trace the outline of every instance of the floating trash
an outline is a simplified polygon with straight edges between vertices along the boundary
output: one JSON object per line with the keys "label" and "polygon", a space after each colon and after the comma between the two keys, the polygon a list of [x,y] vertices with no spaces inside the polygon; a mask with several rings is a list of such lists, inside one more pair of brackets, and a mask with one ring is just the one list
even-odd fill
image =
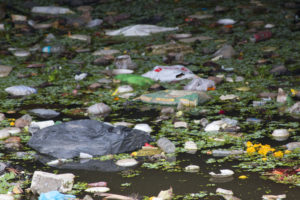
{"label": "floating trash", "polygon": [[210,175],[214,178],[227,178],[233,176],[234,172],[231,170],[227,169],[223,169],[219,171],[222,173],[217,174],[213,172],[209,172]]}

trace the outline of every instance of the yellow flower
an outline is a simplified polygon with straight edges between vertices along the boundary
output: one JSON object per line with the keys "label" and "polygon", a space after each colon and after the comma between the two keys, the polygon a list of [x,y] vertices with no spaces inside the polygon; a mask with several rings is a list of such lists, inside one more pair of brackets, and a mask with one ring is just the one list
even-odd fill
{"label": "yellow flower", "polygon": [[11,121],[15,121],[17,119],[13,118],[9,118],[6,120]]}
{"label": "yellow flower", "polygon": [[237,178],[241,179],[247,179],[248,177],[244,175],[242,175]]}
{"label": "yellow flower", "polygon": [[247,141],[246,146],[249,147],[253,146],[252,142],[251,141]]}
{"label": "yellow flower", "polygon": [[265,157],[261,159],[263,160],[261,161],[267,161],[267,158]]}
{"label": "yellow flower", "polygon": [[263,146],[260,144],[255,144],[253,146],[256,148]]}
{"label": "yellow flower", "polygon": [[283,157],[283,152],[281,151],[277,151],[276,153],[275,151],[273,155],[276,157],[280,157],[279,158]]}
{"label": "yellow flower", "polygon": [[15,126],[15,122],[10,122],[10,126]]}
{"label": "yellow flower", "polygon": [[290,154],[292,152],[289,150],[285,150],[284,154],[285,153],[286,154]]}
{"label": "yellow flower", "polygon": [[268,152],[274,152],[275,150],[275,149],[270,147],[270,145],[262,145],[258,151],[258,153],[264,156],[266,156]]}
{"label": "yellow flower", "polygon": [[132,152],[131,155],[132,156],[134,157],[137,156],[137,152]]}
{"label": "yellow flower", "polygon": [[248,147],[247,149],[247,153],[250,154],[256,153],[255,152],[255,148],[253,147]]}
{"label": "yellow flower", "polygon": [[295,96],[297,92],[295,89],[291,89],[291,92],[293,96]]}

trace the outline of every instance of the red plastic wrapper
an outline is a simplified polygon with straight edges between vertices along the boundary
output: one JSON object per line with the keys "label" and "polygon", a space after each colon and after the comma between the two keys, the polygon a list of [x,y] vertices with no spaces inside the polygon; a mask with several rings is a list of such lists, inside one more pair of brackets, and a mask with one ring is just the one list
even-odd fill
{"label": "red plastic wrapper", "polygon": [[251,41],[256,43],[257,42],[266,40],[271,38],[272,36],[272,32],[268,30],[266,31],[262,31],[255,34],[250,38]]}

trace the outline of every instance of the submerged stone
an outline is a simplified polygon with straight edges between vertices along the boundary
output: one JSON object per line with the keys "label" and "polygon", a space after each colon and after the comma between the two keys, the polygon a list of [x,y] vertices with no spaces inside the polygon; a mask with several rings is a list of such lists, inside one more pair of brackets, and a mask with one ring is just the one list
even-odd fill
{"label": "submerged stone", "polygon": [[34,194],[38,194],[45,193],[51,191],[58,191],[64,193],[71,191],[74,181],[75,176],[74,175],[70,173],[64,174],[54,174],[41,171],[35,171],[33,175],[32,181],[31,184],[30,189]]}
{"label": "submerged stone", "polygon": [[198,172],[200,169],[200,167],[196,165],[189,165],[185,167],[185,171],[188,172]]}
{"label": "submerged stone", "polygon": [[227,44],[225,45],[213,54],[214,57],[221,56],[224,58],[229,59],[227,58],[231,58],[236,55],[236,52],[235,51],[231,45],[227,45]]}
{"label": "submerged stone", "polygon": [[60,115],[60,113],[50,109],[37,108],[39,109],[33,109],[28,112],[30,112],[37,116],[45,119],[49,119],[54,118]]}
{"label": "submerged stone", "polygon": [[111,112],[111,108],[107,105],[103,103],[98,103],[93,105],[89,107],[88,106],[87,112],[92,115],[106,115],[110,113]]}
{"label": "submerged stone", "polygon": [[5,77],[9,75],[13,68],[9,66],[1,65],[0,66],[0,77]]}
{"label": "submerged stone", "polygon": [[123,167],[131,167],[137,165],[138,163],[135,159],[131,158],[133,159],[122,159],[117,161],[116,164],[117,165]]}
{"label": "submerged stone", "polygon": [[289,133],[287,129],[277,129],[273,131],[272,135],[274,139],[278,141],[282,141],[287,140],[290,134]]}
{"label": "submerged stone", "polygon": [[32,94],[37,92],[37,90],[31,87],[30,87],[23,85],[20,85],[16,86],[12,86],[5,89],[5,91],[14,96],[24,96]]}
{"label": "submerged stone", "polygon": [[300,148],[300,142],[291,142],[285,145],[289,151],[290,149],[291,151],[296,149],[299,148]]}
{"label": "submerged stone", "polygon": [[92,187],[90,188],[89,188],[85,190],[86,192],[97,193],[104,193],[109,191],[111,189],[107,187]]}

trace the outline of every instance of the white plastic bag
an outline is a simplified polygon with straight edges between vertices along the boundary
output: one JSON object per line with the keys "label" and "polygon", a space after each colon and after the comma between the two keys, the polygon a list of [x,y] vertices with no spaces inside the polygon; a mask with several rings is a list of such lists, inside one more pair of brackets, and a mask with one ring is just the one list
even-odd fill
{"label": "white plastic bag", "polygon": [[203,91],[207,91],[208,88],[214,88],[215,86],[215,82],[211,80],[199,78],[194,78],[192,81],[187,84],[184,88],[184,90],[190,90]]}
{"label": "white plastic bag", "polygon": [[152,33],[154,33],[170,31],[178,30],[178,27],[163,27],[152,25],[131,25],[117,30],[111,31],[106,31],[106,35],[113,36],[119,35],[130,36],[148,36]]}
{"label": "white plastic bag", "polygon": [[181,80],[186,79],[196,78],[197,76],[191,71],[187,68],[181,65],[174,65],[172,66],[157,66],[153,68],[153,70],[146,73],[141,76],[146,77],[147,77],[152,79],[156,81],[166,82],[177,81]]}

